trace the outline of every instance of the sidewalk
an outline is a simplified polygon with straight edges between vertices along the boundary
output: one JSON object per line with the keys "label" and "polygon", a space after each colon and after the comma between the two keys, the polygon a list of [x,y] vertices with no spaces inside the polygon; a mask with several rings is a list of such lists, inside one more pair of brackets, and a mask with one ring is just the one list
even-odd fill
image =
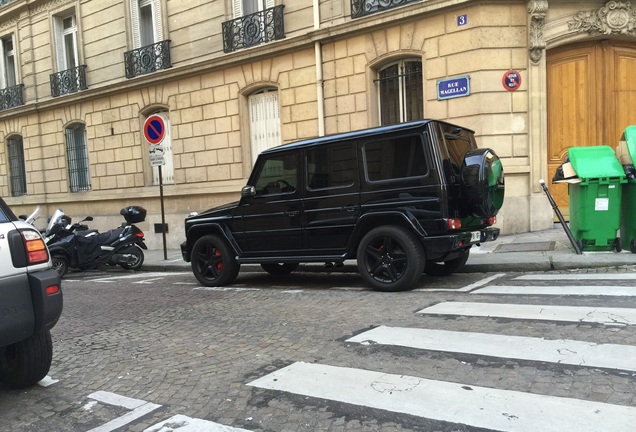
{"label": "sidewalk", "polygon": [[[576,254],[560,224],[555,224],[552,229],[534,232],[500,236],[497,241],[485,243],[478,247],[473,247],[468,261],[463,272],[500,272],[523,271],[541,271],[613,267],[636,265],[636,255],[627,250],[618,253],[614,251],[600,252],[585,252],[581,255]],[[167,250],[167,260],[164,258],[164,250],[155,250],[145,251],[145,260],[141,270],[148,271],[191,271],[190,263],[183,262],[180,250]],[[301,265],[301,269],[308,271],[323,271],[323,265],[319,263]],[[357,271],[354,261],[348,261],[338,271]],[[261,269],[256,265],[244,265],[242,270]]]}

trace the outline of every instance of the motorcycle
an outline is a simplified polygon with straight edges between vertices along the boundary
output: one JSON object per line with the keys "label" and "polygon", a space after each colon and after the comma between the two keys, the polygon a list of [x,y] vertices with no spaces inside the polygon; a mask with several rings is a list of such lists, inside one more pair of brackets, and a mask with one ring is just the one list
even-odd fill
{"label": "motorcycle", "polygon": [[83,222],[94,220],[90,215],[86,217],[78,223],[72,223],[72,219],[63,213],[61,209],[57,209],[51,219],[47,228],[43,233],[45,242],[50,247],[55,243],[66,237],[71,235],[76,232],[80,235],[86,236],[98,233],[97,230],[91,229]]}
{"label": "motorcycle", "polygon": [[138,206],[130,206],[122,209],[120,213],[126,221],[118,228],[101,233],[91,230],[78,230],[70,224],[70,219],[60,210],[56,211],[47,228],[44,238],[51,238],[47,244],[51,255],[54,269],[63,277],[70,268],[82,270],[97,268],[103,265],[108,266],[118,265],[127,270],[138,270],[144,262],[143,250],[147,248],[144,241],[144,233],[134,224],[145,220],[146,210]]}

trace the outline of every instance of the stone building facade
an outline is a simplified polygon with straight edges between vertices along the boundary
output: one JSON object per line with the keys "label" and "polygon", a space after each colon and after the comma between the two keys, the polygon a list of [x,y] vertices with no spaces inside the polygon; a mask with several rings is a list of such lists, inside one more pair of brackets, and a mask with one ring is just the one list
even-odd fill
{"label": "stone building facade", "polygon": [[[58,207],[74,218],[92,215],[94,228],[107,229],[120,224],[119,210],[126,205],[140,205],[149,210],[146,222],[140,224],[151,248],[162,248],[159,182],[163,189],[168,248],[177,248],[184,237],[183,220],[187,214],[237,199],[259,150],[294,140],[418,118],[443,118],[475,130],[480,146],[493,148],[502,158],[506,175],[506,199],[497,221],[505,234],[549,228],[553,213],[537,181],[549,178],[568,146],[618,142],[621,128],[636,123],[636,115],[623,107],[636,101],[636,85],[629,72],[636,72],[636,11],[629,2],[530,0],[196,0],[1,0],[0,5],[1,72],[0,109],[0,193],[17,212],[27,213],[38,204],[50,215]],[[151,164],[144,123],[154,113],[165,119],[162,177]],[[441,98],[437,85],[457,78],[467,79],[471,90],[461,97]],[[518,73],[518,89],[507,88],[509,73]],[[609,66],[606,52],[616,53]]]}

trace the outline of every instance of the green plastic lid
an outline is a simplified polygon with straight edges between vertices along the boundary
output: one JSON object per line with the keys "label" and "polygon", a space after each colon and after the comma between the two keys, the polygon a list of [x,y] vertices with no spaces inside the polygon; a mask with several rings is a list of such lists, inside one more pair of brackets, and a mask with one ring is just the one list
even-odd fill
{"label": "green plastic lid", "polygon": [[588,146],[572,147],[568,149],[568,155],[573,168],[579,178],[584,179],[592,179],[613,177],[614,178],[618,177],[625,178],[625,172],[614,151],[610,146]]}
{"label": "green plastic lid", "polygon": [[626,128],[623,135],[623,140],[625,140],[627,144],[627,148],[632,161],[636,161],[636,125],[631,125]]}

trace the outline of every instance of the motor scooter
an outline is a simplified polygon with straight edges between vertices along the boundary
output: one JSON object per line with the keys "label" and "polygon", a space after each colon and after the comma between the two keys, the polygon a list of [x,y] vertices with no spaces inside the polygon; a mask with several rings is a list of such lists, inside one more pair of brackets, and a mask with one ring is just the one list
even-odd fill
{"label": "motor scooter", "polygon": [[73,224],[71,218],[63,213],[62,209],[57,209],[51,218],[48,226],[43,233],[45,242],[49,247],[64,238],[77,232],[80,235],[84,236],[96,234],[99,232],[98,231],[90,228],[82,222],[93,221],[93,216],[87,216],[79,222]]}
{"label": "motor scooter", "polygon": [[93,269],[102,266],[111,266],[118,265],[127,270],[138,270],[144,262],[143,250],[147,249],[144,240],[144,233],[134,224],[145,220],[146,210],[138,206],[130,206],[122,209],[120,213],[126,221],[118,228],[101,233],[96,232],[68,231],[68,220],[64,220],[64,213],[60,210],[56,211],[55,218],[52,217],[46,232],[45,237],[57,238],[55,242],[47,243],[50,252],[54,268],[61,276],[65,275],[70,268],[82,270]]}

